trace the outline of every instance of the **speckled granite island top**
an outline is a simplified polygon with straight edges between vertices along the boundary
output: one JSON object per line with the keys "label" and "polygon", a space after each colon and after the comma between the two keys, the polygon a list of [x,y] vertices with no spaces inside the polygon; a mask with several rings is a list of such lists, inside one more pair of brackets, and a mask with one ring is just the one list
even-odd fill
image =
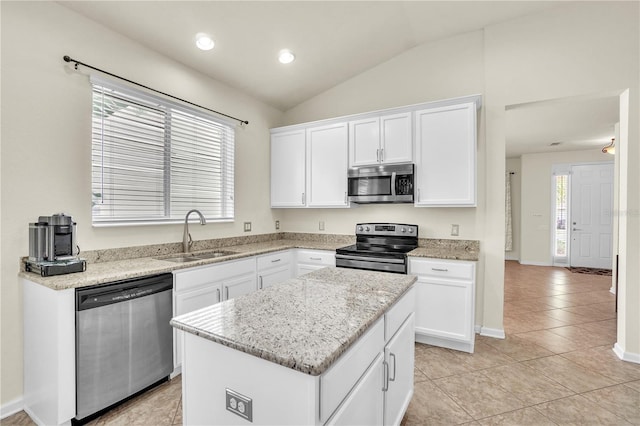
{"label": "speckled granite island top", "polygon": [[341,268],[328,267],[262,290],[258,291],[173,318],[171,324],[178,329],[310,375],[320,375],[408,290],[417,278],[410,275],[384,273]]}

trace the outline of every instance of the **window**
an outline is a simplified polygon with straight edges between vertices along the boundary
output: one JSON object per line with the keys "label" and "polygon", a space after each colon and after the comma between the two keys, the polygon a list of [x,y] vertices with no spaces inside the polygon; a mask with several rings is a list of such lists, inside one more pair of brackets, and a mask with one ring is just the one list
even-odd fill
{"label": "window", "polygon": [[226,221],[234,219],[234,127],[221,119],[141,91],[92,77],[93,93],[92,138],[92,225],[170,223],[183,221],[186,213],[192,209],[199,209],[209,221]]}
{"label": "window", "polygon": [[555,200],[554,207],[554,238],[553,255],[557,258],[567,258],[567,226],[568,214],[567,216],[568,191],[567,187],[568,183],[568,175],[566,174],[554,175]]}

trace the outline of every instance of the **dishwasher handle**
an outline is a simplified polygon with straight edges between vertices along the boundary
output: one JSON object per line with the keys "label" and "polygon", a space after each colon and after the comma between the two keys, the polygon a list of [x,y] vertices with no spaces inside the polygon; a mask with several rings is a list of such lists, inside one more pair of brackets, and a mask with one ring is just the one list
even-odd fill
{"label": "dishwasher handle", "polygon": [[172,290],[173,286],[173,281],[172,274],[162,274],[154,276],[111,283],[105,285],[89,287],[76,290],[76,311],[80,311],[97,308],[108,305],[148,296],[165,291]]}

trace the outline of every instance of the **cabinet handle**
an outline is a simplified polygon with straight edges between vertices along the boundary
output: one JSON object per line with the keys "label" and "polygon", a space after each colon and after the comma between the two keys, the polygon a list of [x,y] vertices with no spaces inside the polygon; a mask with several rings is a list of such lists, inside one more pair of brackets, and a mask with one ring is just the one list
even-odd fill
{"label": "cabinet handle", "polygon": [[217,293],[217,302],[220,302],[221,300],[221,298],[220,289],[218,289],[220,288],[216,289]]}
{"label": "cabinet handle", "polygon": [[384,149],[380,149],[380,162],[384,162]]}
{"label": "cabinet handle", "polygon": [[430,268],[434,271],[441,272],[448,272],[448,269],[444,268],[432,268],[434,267]]}
{"label": "cabinet handle", "polygon": [[375,161],[380,162],[380,149],[377,149],[376,152],[377,160]]}
{"label": "cabinet handle", "polygon": [[420,188],[417,188],[417,196],[416,201],[420,201]]}
{"label": "cabinet handle", "polygon": [[388,356],[393,357],[393,377],[390,377],[389,380],[391,381],[395,381],[396,377],[396,355],[390,352]]}
{"label": "cabinet handle", "polygon": [[275,263],[281,261],[280,257],[279,259],[272,260],[271,263]]}
{"label": "cabinet handle", "polygon": [[229,300],[229,287],[227,286],[225,286],[225,300]]}
{"label": "cabinet handle", "polygon": [[263,289],[263,277],[261,276],[259,276],[259,289]]}
{"label": "cabinet handle", "polygon": [[384,392],[388,391],[389,378],[389,374],[388,363],[385,361],[383,361],[383,386],[382,391]]}
{"label": "cabinet handle", "polygon": [[318,257],[319,258],[311,257],[310,256],[310,260],[319,261],[323,260],[322,259]]}
{"label": "cabinet handle", "polygon": [[302,201],[302,205],[306,204],[305,203],[305,193],[302,193],[301,199]]}
{"label": "cabinet handle", "polygon": [[346,205],[348,203],[348,199],[347,192],[343,193],[345,194],[344,197],[344,204]]}

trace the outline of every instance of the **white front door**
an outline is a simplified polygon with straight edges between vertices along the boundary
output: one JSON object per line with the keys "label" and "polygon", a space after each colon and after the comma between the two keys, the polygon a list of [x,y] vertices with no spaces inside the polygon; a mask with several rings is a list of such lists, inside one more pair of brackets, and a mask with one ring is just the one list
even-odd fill
{"label": "white front door", "polygon": [[602,164],[580,165],[572,166],[571,179],[571,229],[570,265],[574,267],[582,267],[612,269],[612,263],[613,193],[614,169],[613,163],[604,163]]}

